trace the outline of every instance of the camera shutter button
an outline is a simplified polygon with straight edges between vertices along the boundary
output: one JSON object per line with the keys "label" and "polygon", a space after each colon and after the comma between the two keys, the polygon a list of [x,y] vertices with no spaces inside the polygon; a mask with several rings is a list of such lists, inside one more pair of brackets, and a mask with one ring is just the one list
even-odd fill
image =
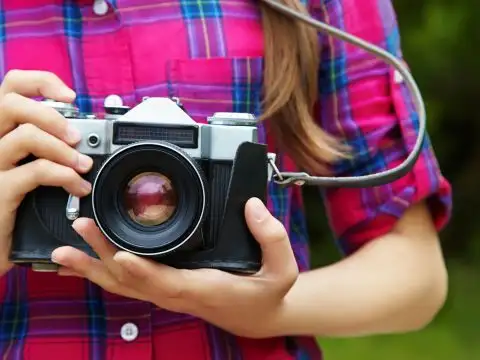
{"label": "camera shutter button", "polygon": [[107,107],[119,107],[123,106],[123,101],[121,97],[115,94],[110,94],[112,95],[108,95],[104,100],[104,106]]}
{"label": "camera shutter button", "polygon": [[130,322],[129,323],[125,323],[121,328],[121,335],[122,339],[128,342],[135,341],[133,340],[137,339],[139,333],[138,328],[135,324],[134,324]]}

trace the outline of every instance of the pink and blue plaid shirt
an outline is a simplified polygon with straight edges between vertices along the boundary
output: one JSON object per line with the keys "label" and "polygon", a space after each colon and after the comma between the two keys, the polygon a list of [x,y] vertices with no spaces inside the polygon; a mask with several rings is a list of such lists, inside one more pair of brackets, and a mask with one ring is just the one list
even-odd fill
{"label": "pink and blue plaid shirt", "polygon": [[[101,113],[104,98],[112,93],[121,96],[126,104],[132,106],[146,96],[178,96],[197,122],[218,111],[261,113],[261,103],[263,38],[257,0],[135,0],[97,0],[94,13],[94,0],[0,0],[0,77],[11,69],[34,69],[54,72],[78,93],[77,104],[82,111]],[[55,275],[14,268],[0,280],[0,353],[3,359],[41,359],[188,360],[251,360],[322,359],[314,338],[299,337],[255,340],[236,337],[192,316],[167,312],[150,304],[109,294],[91,283],[77,278],[60,278]],[[322,46],[322,64],[319,70],[320,94],[318,104],[318,121],[324,129],[346,140],[354,148],[355,160],[338,163],[335,175],[359,175],[381,171],[401,162],[413,146],[418,123],[406,86],[388,65],[353,46],[320,34]],[[389,231],[397,220],[412,203],[427,200],[439,230],[446,223],[451,213],[451,188],[441,174],[428,140],[414,171],[395,183],[370,189],[320,189],[318,201],[324,201],[333,233],[344,253],[350,254],[368,241]],[[313,0],[307,4],[313,16],[385,48],[401,57],[399,33],[393,8],[390,0]],[[300,269],[305,272],[309,267],[308,240],[300,190],[296,188],[283,189],[271,183],[268,190],[268,205],[273,214],[282,221],[288,231]],[[279,154],[279,165],[284,170],[295,171],[295,166],[285,154]],[[261,125],[260,139],[272,144]]]}

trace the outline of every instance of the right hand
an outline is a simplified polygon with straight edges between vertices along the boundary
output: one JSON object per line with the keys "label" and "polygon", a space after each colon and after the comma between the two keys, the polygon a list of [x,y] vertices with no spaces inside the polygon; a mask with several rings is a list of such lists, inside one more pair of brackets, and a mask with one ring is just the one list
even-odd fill
{"label": "right hand", "polygon": [[[50,72],[13,70],[5,76],[0,88],[0,183],[3,189],[0,193],[0,277],[13,267],[8,259],[10,250],[17,209],[25,195],[41,185],[62,187],[70,194],[81,197],[90,193],[91,185],[78,174],[88,172],[92,165],[92,159],[76,151],[74,147],[80,140],[80,134],[74,129],[69,128],[66,119],[57,111],[29,98],[39,96],[58,101],[71,103],[75,98],[75,93],[70,89],[56,76]],[[18,162],[31,154],[38,159],[17,167]]]}

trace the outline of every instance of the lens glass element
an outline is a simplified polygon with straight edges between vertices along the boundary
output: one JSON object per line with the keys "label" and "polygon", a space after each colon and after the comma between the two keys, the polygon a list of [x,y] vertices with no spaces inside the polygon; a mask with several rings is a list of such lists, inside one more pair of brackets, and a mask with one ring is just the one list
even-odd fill
{"label": "lens glass element", "polygon": [[136,176],[130,180],[125,191],[125,200],[126,210],[132,220],[141,225],[146,226],[156,226],[164,223],[171,218],[177,207],[177,197],[170,180],[165,176],[156,172],[145,172]]}

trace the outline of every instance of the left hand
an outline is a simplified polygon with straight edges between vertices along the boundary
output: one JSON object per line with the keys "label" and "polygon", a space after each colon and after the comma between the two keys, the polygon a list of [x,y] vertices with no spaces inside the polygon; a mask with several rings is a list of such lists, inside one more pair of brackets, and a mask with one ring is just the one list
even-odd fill
{"label": "left hand", "polygon": [[91,257],[72,247],[57,248],[52,254],[52,260],[62,266],[59,270],[60,275],[80,276],[92,281],[108,291],[123,296],[151,302],[161,308],[176,312],[187,313],[200,318],[239,336],[250,337],[269,337],[280,318],[284,309],[284,297],[296,281],[299,272],[286,230],[280,222],[271,215],[260,200],[253,198],[246,203],[245,216],[249,229],[261,246],[263,257],[262,267],[258,273],[248,276],[241,276],[213,269],[177,269],[122,251],[118,251],[100,232],[93,220],[83,218],[75,220],[73,227],[96,252],[100,260]]}

